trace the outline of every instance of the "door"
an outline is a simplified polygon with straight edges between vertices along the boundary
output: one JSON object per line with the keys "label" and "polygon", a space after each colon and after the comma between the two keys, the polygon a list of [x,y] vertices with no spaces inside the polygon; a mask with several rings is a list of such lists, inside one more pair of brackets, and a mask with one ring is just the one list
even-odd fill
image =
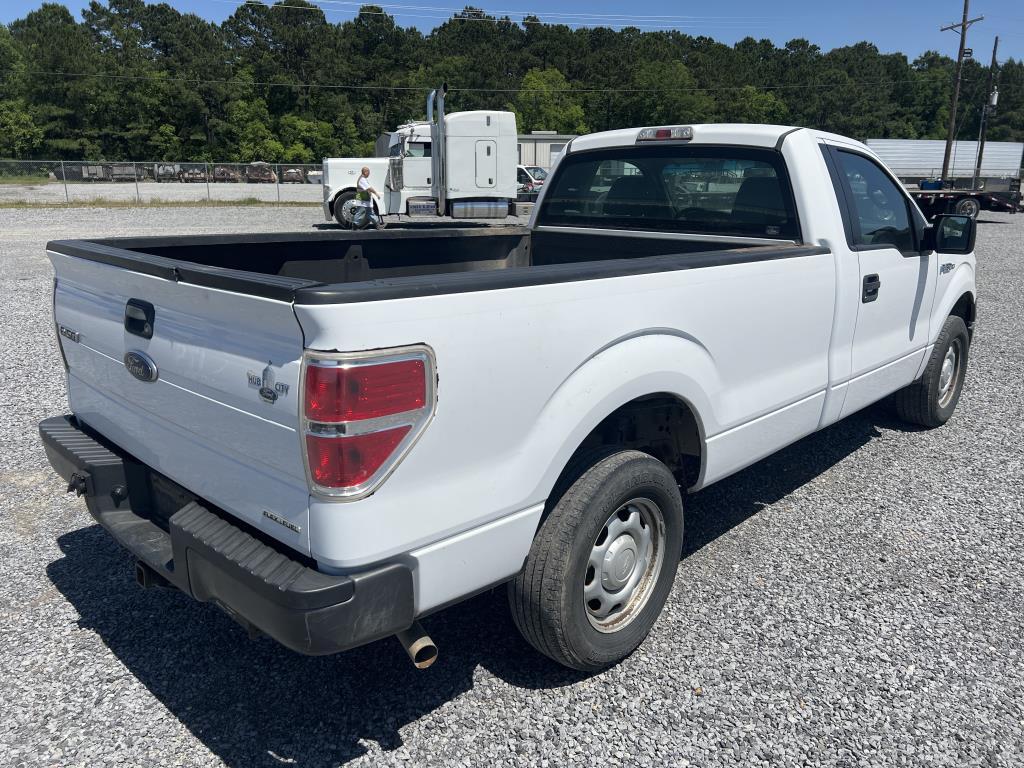
{"label": "door", "polygon": [[856,258],[859,266],[858,285],[846,287],[858,291],[859,302],[851,354],[851,378],[842,414],[847,415],[910,383],[917,375],[929,337],[929,318],[935,287],[935,255],[919,251],[910,199],[901,186],[872,158],[851,150],[833,146],[829,148],[833,175],[844,216],[850,258]]}
{"label": "door", "polygon": [[493,140],[478,140],[475,146],[476,166],[476,187],[481,188],[492,188],[496,186],[497,170],[497,143]]}
{"label": "door", "polygon": [[431,187],[432,167],[431,151],[432,145],[430,141],[417,141],[409,140],[405,145],[404,165],[405,185],[413,194],[421,196],[429,196]]}

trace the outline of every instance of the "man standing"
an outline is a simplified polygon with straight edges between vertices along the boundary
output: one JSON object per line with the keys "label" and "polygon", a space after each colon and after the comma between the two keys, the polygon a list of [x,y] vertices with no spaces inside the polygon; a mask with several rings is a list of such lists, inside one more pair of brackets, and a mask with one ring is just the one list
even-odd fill
{"label": "man standing", "polygon": [[361,175],[357,182],[357,189],[355,201],[355,209],[353,213],[353,228],[358,230],[367,228],[372,221],[376,229],[382,229],[386,226],[379,216],[373,214],[373,204],[370,196],[380,199],[380,195],[369,183],[370,168],[364,166],[361,170]]}

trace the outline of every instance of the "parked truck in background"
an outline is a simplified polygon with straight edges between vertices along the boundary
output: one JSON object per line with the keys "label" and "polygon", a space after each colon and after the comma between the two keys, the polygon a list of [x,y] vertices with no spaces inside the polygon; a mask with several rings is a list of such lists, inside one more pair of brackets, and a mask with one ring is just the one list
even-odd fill
{"label": "parked truck in background", "polygon": [[921,180],[918,185],[908,185],[908,190],[928,219],[948,212],[977,218],[981,211],[993,211],[1015,213],[1021,211],[1021,182],[1018,178],[1009,180],[1006,191],[986,190],[984,180],[977,186],[958,187],[955,181],[945,183],[941,180]]}
{"label": "parked truck in background", "polygon": [[427,101],[427,121],[403,125],[389,136],[388,158],[326,158],[323,162],[323,207],[325,218],[347,228],[352,226],[357,181],[364,166],[370,168],[370,182],[382,195],[372,203],[380,216],[396,214],[466,218],[505,218],[516,200],[517,131],[514,113],[482,110],[444,114],[445,92],[443,88],[430,92]]}
{"label": "parked truck in background", "polygon": [[[946,141],[927,139],[868,139],[866,143],[895,173],[907,187],[909,193],[928,217],[951,213],[976,217],[983,211],[1018,212],[1021,208],[1021,177],[1024,158],[1024,143],[1003,141],[987,142],[982,153],[977,141],[957,140],[953,145],[946,164]],[[945,168],[945,179],[941,177]]]}
{"label": "parked truck in background", "polygon": [[566,147],[542,189],[529,226],[57,241],[46,246],[55,270],[53,307],[72,413],[41,422],[41,437],[51,464],[99,523],[135,556],[139,583],[172,585],[198,600],[215,602],[244,626],[305,654],[327,654],[396,634],[418,667],[431,664],[437,651],[418,619],[486,589],[505,583],[514,623],[536,650],[573,669],[598,670],[629,655],[652,629],[673,586],[684,535],[685,497],[889,395],[904,421],[932,429],[950,420],[962,392],[975,320],[974,220],[945,214],[929,224],[903,186],[866,146],[817,130],[755,125],[696,125],[620,130],[580,137]]}

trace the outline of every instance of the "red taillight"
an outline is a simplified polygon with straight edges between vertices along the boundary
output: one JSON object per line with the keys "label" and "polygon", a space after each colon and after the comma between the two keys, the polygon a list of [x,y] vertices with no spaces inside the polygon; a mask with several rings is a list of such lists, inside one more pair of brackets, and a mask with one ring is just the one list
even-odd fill
{"label": "red taillight", "polygon": [[691,126],[668,126],[664,127],[654,127],[644,128],[640,130],[637,136],[637,142],[668,140],[677,141],[687,141],[693,139],[693,130]]}
{"label": "red taillight", "polygon": [[360,498],[372,492],[397,465],[430,420],[434,404],[434,375],[432,354],[427,347],[418,346],[380,352],[340,354],[308,353],[304,365],[303,408],[306,457],[311,489],[322,495],[347,499]]}
{"label": "red taillight", "polygon": [[383,431],[344,437],[324,437],[306,434],[306,443],[311,477],[316,484],[328,488],[341,488],[357,486],[369,480],[385,463],[412,427],[408,425]]}
{"label": "red taillight", "polygon": [[375,418],[420,409],[426,404],[425,364],[420,358],[386,363],[348,367],[310,365],[307,369],[305,390],[306,416],[310,420],[323,423],[334,423]]}

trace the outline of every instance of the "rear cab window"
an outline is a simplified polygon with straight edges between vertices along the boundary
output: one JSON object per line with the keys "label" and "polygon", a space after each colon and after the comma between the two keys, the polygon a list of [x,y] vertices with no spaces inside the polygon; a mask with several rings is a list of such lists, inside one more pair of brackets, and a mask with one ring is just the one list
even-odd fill
{"label": "rear cab window", "polygon": [[536,224],[540,225],[654,231],[795,240],[800,240],[800,230],[788,174],[781,154],[769,149],[694,145],[624,147],[570,154],[563,158],[554,177],[546,182],[549,188]]}

